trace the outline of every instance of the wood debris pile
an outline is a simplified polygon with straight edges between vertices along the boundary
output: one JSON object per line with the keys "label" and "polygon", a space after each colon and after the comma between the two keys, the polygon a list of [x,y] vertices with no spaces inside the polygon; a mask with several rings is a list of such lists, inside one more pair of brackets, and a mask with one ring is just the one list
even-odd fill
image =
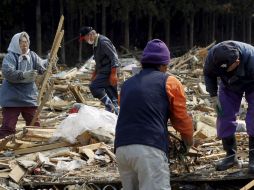
{"label": "wood debris pile", "polygon": [[[95,64],[93,60],[89,60],[79,69],[75,68],[69,69],[66,68],[50,78],[54,81],[53,89],[40,114],[41,124],[42,128],[30,127],[26,127],[22,118],[18,120],[17,133],[15,136],[10,136],[0,141],[0,175],[2,186],[8,186],[8,189],[27,186],[32,187],[44,185],[69,185],[95,183],[102,183],[107,184],[120,182],[116,164],[112,144],[114,136],[111,136],[103,132],[86,131],[78,135],[77,140],[75,144],[71,144],[63,139],[53,142],[51,138],[59,124],[70,115],[69,111],[75,102],[102,109],[104,108],[99,101],[93,98],[88,87],[90,82],[91,74]],[[223,172],[214,172],[214,163],[225,155],[220,140],[216,138],[216,115],[214,110],[211,105],[209,96],[205,89],[203,74],[203,66],[207,51],[214,43],[205,48],[194,48],[181,57],[172,59],[168,71],[179,79],[185,86],[185,90],[187,97],[187,105],[194,122],[195,128],[194,137],[195,141],[190,153],[182,158],[176,155],[170,155],[170,160],[171,180],[176,181],[196,179],[211,180],[220,179],[228,174],[243,170],[248,165],[248,140],[245,127],[241,121],[244,117],[244,111],[246,107],[246,102],[242,102],[242,111],[239,115],[239,120],[237,137],[238,145],[238,155],[242,164],[229,171]],[[121,58],[120,79],[120,85],[140,69],[139,62],[133,58]],[[172,128],[169,123],[169,131],[178,135]],[[176,140],[172,139],[172,144],[177,144]]]}

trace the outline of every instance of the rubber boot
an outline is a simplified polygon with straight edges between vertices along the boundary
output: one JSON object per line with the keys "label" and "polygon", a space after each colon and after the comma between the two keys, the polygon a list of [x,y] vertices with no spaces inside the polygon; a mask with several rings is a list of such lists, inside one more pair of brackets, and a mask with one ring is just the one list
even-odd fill
{"label": "rubber boot", "polygon": [[249,140],[249,169],[248,173],[250,174],[254,174],[254,137],[251,137],[250,135]]}
{"label": "rubber boot", "polygon": [[226,152],[226,156],[216,164],[216,170],[219,171],[223,171],[228,169],[238,164],[238,161],[236,155],[236,151],[237,149],[236,144],[236,140],[234,135],[229,137],[223,138],[222,139],[223,148]]}
{"label": "rubber boot", "polygon": [[105,106],[105,110],[110,112],[113,113],[114,113],[116,109],[113,103],[109,97],[107,96],[109,95],[104,95],[100,100]]}
{"label": "rubber boot", "polygon": [[119,111],[118,100],[117,99],[113,99],[112,102],[115,108],[114,112],[115,112],[116,115],[119,115]]}

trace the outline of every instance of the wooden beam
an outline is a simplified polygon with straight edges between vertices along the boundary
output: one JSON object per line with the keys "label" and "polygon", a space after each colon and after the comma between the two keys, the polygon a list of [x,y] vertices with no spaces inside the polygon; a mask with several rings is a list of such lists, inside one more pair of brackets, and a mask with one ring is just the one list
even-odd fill
{"label": "wooden beam", "polygon": [[37,152],[48,150],[54,149],[62,147],[70,146],[70,144],[65,142],[58,142],[60,143],[48,144],[39,146],[28,148],[16,150],[14,152],[15,155],[19,155],[32,153]]}
{"label": "wooden beam", "polygon": [[40,91],[38,97],[38,103],[41,104],[42,98],[47,90],[46,86],[47,88],[48,81],[52,73],[52,67],[55,66],[57,55],[58,50],[64,34],[64,30],[62,30],[64,18],[62,14],[58,26],[53,43],[51,48],[49,61],[47,69],[44,75],[44,78],[42,82]]}
{"label": "wooden beam", "polygon": [[47,101],[53,89],[53,84],[51,85],[50,86],[46,92],[46,93],[42,101],[37,109],[37,110],[33,118],[31,123],[29,124],[32,126],[34,125],[36,121],[39,116],[39,115],[41,112],[43,108],[43,107]]}
{"label": "wooden beam", "polygon": [[247,190],[251,189],[254,185],[254,180],[253,180],[246,185],[239,190]]}
{"label": "wooden beam", "polygon": [[85,145],[87,146],[78,147],[78,151],[79,153],[83,153],[83,149],[88,149],[95,150],[99,148],[104,144],[102,143],[94,143],[96,144]]}

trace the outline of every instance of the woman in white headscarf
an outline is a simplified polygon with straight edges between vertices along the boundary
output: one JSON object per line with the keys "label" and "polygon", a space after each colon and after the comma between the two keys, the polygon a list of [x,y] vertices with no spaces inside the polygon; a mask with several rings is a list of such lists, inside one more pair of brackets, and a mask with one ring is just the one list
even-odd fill
{"label": "woman in white headscarf", "polygon": [[[37,109],[37,102],[38,90],[36,86],[35,81],[37,74],[42,74],[46,70],[47,64],[47,60],[42,59],[34,52],[29,50],[30,43],[29,36],[26,32],[22,32],[14,35],[12,38],[8,48],[8,54],[4,57],[2,65],[2,71],[4,79],[2,86],[0,90],[0,104],[2,107],[2,113],[3,117],[2,126],[0,129],[0,139],[4,137],[15,133],[16,124],[19,116],[20,112],[26,122],[26,125],[30,125],[33,117]],[[38,119],[35,124],[36,126],[40,125]]]}

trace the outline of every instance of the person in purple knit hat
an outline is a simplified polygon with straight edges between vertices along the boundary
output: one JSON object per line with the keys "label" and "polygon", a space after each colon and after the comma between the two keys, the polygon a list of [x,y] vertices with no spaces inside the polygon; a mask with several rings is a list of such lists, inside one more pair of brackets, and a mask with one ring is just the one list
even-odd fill
{"label": "person in purple knit hat", "polygon": [[[241,101],[244,96],[248,104],[248,107],[245,121],[246,121],[247,132],[249,136],[249,173],[254,174],[254,47],[248,44],[236,41],[224,41],[219,43],[210,49],[204,65],[204,75],[206,88],[210,95],[213,105],[217,112],[217,136],[222,139],[223,148],[226,152],[226,156],[216,164],[216,170],[222,171],[232,167],[238,163],[236,154],[237,148],[235,136],[236,128],[236,116],[240,110]],[[218,86],[217,77],[221,78]]]}
{"label": "person in purple knit hat", "polygon": [[193,141],[193,127],[191,117],[188,115],[186,107],[186,99],[183,86],[175,77],[166,73],[170,59],[170,53],[165,43],[158,39],[155,39],[148,42],[143,52],[141,62],[142,66],[142,70],[137,74],[125,81],[121,88],[120,97],[120,111],[116,127],[115,142],[114,146],[116,151],[116,157],[121,180],[124,190],[170,190],[170,179],[168,161],[169,144],[167,122],[168,123],[169,118],[173,126],[180,134],[187,148],[185,153],[187,153]]}

